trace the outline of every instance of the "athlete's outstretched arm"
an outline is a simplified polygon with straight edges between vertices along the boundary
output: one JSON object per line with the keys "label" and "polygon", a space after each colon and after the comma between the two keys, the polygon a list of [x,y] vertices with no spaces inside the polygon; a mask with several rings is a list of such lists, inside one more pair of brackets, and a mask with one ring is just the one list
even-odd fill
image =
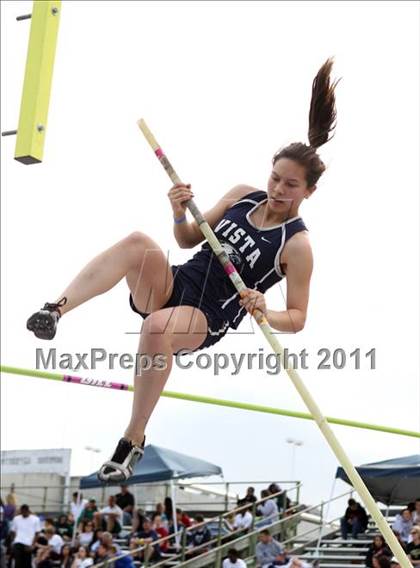
{"label": "athlete's outstretched arm", "polygon": [[248,288],[247,296],[239,302],[251,313],[256,308],[262,311],[266,316],[271,327],[279,331],[293,333],[301,331],[305,325],[309,296],[310,281],[313,267],[313,259],[310,244],[306,236],[301,233],[289,240],[281,257],[282,264],[287,265],[286,273],[287,289],[286,310],[278,311],[267,309],[263,293]]}
{"label": "athlete's outstretched arm", "polygon": [[303,234],[298,234],[287,243],[284,258],[287,265],[286,274],[287,287],[286,310],[278,312],[279,311],[268,310],[267,318],[271,326],[276,330],[295,333],[302,330],[305,324],[309,299],[310,281],[313,268],[313,259],[311,247],[307,237]]}
{"label": "athlete's outstretched arm", "polygon": [[[237,185],[229,191],[217,202],[215,206],[204,214],[204,217],[213,229],[222,218],[227,209],[243,197],[256,189],[246,185]],[[193,248],[205,239],[196,221],[190,223],[186,222],[174,223],[174,235],[178,243],[181,248]],[[174,214],[175,219],[182,218],[186,211],[186,207],[185,202],[193,196],[189,186],[176,185],[168,192]]]}

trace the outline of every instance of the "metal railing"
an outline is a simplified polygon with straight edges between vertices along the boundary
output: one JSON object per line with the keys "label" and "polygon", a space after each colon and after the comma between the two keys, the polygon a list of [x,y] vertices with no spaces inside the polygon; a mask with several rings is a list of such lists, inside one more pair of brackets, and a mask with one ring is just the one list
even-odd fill
{"label": "metal railing", "polygon": [[[194,507],[200,508],[212,507],[216,510],[228,511],[230,507],[239,497],[239,492],[245,492],[245,486],[266,487],[274,481],[256,481],[247,481],[195,482],[178,482],[175,486],[178,491],[189,488],[199,491],[201,495],[213,497],[211,501],[197,501],[177,499],[177,506],[194,510]],[[41,514],[54,512],[58,514],[69,512],[70,502],[64,503],[64,496],[76,491],[80,491],[78,482],[68,485],[23,485],[1,486],[1,493],[13,492],[21,503],[28,502],[34,511]],[[170,483],[151,483],[149,484],[134,485],[130,487],[136,499],[136,507],[146,509],[151,505],[150,501],[138,498],[139,492],[149,488],[160,489],[165,496],[157,500],[162,500],[170,494]],[[116,494],[117,488],[103,488],[89,489],[89,496],[98,494],[97,500],[98,506],[105,506],[107,498],[106,494]],[[285,487],[285,490],[289,493],[296,490],[295,500],[299,502],[300,494],[300,482],[286,480],[273,482]],[[224,491],[219,490],[223,487]]]}
{"label": "metal railing", "polygon": [[[214,562],[215,568],[219,568],[223,557],[223,552],[234,544],[236,548],[240,548],[243,542],[245,546],[243,548],[248,550],[252,558],[255,557],[255,550],[259,534],[264,530],[268,529],[272,535],[278,535],[281,545],[290,554],[297,554],[305,546],[316,541],[322,531],[326,529],[329,532],[335,532],[340,527],[335,521],[326,521],[322,516],[323,506],[326,502],[322,502],[318,505],[305,507],[299,511],[293,512],[297,507],[292,507],[285,511],[285,516],[267,526],[260,527],[232,541],[222,544],[218,547],[211,550],[204,555],[209,557],[209,561]],[[306,521],[317,525],[304,532],[300,532],[297,536],[297,526],[302,521]],[[294,546],[294,544],[299,536],[299,541],[305,538],[306,543],[303,545]],[[334,501],[350,495],[351,491],[342,494],[332,499]],[[191,565],[192,561],[183,562],[182,566],[186,566]],[[310,511],[317,511],[317,515],[310,515]],[[288,545],[292,545],[290,549]]]}

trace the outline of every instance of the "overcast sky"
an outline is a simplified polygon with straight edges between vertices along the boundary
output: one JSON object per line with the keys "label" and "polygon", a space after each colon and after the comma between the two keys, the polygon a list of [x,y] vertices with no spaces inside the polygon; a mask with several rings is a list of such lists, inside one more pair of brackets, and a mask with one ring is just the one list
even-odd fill
{"label": "overcast sky", "polygon": [[[43,164],[25,166],[13,160],[15,138],[2,138],[2,363],[34,369],[36,348],[56,348],[58,353],[84,353],[95,347],[118,353],[136,353],[139,327],[142,320],[130,310],[125,282],[62,319],[54,342],[42,342],[25,330],[26,317],[54,298],[93,256],[136,229],[150,234],[177,264],[188,259],[193,251],[178,249],[172,234],[171,212],[166,194],[171,184],[135,124],[143,116],[184,181],[192,184],[198,206],[205,211],[227,190],[241,182],[266,190],[272,156],[279,147],[294,141],[306,142],[308,112],[313,76],[328,57],[335,56],[334,77],[343,77],[337,89],[338,124],[335,138],[319,151],[328,168],[312,198],[299,211],[309,229],[315,260],[307,325],[298,335],[281,335],[280,341],[293,352],[308,350],[308,368],[300,374],[325,415],[420,430],[419,338],[419,5],[415,2],[63,2]],[[338,462],[314,422],[162,399],[148,427],[148,442],[204,458],[221,466],[227,479],[290,479],[292,471],[289,436],[305,442],[296,452],[295,476],[304,482],[303,499],[314,504],[328,496]],[[128,421],[132,395],[8,375],[2,378],[2,449],[71,447],[74,451],[72,474],[86,473],[109,456]],[[186,371],[175,367],[167,389],[307,411],[285,372],[272,376],[256,367],[233,376],[230,369],[219,375],[194,367]],[[32,1],[1,2],[2,130],[17,128],[30,21],[15,22],[15,16],[31,12]],[[334,426],[334,430],[355,465],[420,452],[417,439]],[[253,334],[230,334],[207,353],[271,352],[258,328]],[[348,358],[345,369],[318,370],[320,349],[343,349]],[[108,370],[104,363],[95,370],[74,373],[131,383],[131,370]],[[285,282],[266,293],[270,309],[284,309]],[[102,449],[94,464],[83,448],[87,444]],[[355,371],[351,351],[362,350],[361,368]],[[376,370],[371,370],[365,352],[376,349]],[[249,331],[249,319],[238,330]]]}

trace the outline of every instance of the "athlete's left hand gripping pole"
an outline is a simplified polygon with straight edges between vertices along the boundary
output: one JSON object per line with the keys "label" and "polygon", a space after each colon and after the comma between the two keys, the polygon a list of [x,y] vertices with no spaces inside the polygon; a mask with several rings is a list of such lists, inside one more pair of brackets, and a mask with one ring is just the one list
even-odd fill
{"label": "athlete's left hand gripping pole", "polygon": [[[253,315],[273,349],[281,358],[284,367],[289,377],[292,381],[327,441],[365,505],[397,559],[402,568],[412,568],[412,565],[358,473],[351,462],[318,406],[307,389],[296,370],[288,367],[288,361],[285,365],[284,350],[271,330],[265,317],[259,310],[254,310]],[[226,254],[213,231],[198,209],[193,200],[188,200],[187,206],[229,277],[241,296],[247,287]],[[182,183],[175,171],[143,119],[136,122],[174,184]]]}

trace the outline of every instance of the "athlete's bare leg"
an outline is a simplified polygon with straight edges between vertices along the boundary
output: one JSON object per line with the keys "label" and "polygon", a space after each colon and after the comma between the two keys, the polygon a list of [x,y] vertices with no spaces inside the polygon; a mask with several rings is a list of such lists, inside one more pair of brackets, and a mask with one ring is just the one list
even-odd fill
{"label": "athlete's bare leg", "polygon": [[[67,297],[67,302],[61,309],[62,315],[96,296],[105,293],[116,285],[122,278],[126,277],[136,305],[140,310],[150,312],[155,310],[166,303],[172,293],[173,279],[171,270],[165,255],[158,245],[146,234],[139,232],[134,232],[97,256],[87,264],[57,299],[57,301],[63,297]],[[156,278],[157,273],[160,277]]]}
{"label": "athlete's bare leg", "polygon": [[131,419],[124,436],[135,444],[141,444],[143,440],[146,426],[169,376],[172,366],[173,354],[183,349],[193,350],[199,347],[206,338],[208,325],[206,317],[201,310],[188,306],[178,306],[180,307],[162,309],[151,314],[145,319],[140,338],[139,353],[148,355],[151,361],[159,355],[158,362],[163,361],[163,367],[159,364],[152,365],[150,369],[141,371],[134,378],[134,393]]}
{"label": "athlete's bare leg", "polygon": [[145,320],[140,337],[139,353],[148,357],[151,364],[145,369],[137,371],[134,381],[134,394],[131,418],[124,435],[120,440],[111,459],[103,464],[98,474],[99,478],[103,481],[124,481],[132,475],[134,466],[143,455],[145,438],[144,433],[149,420],[169,376],[172,366],[173,354],[183,349],[193,350],[199,347],[207,336],[208,326],[207,320],[203,312],[197,308],[186,306],[161,309],[150,314]]}

